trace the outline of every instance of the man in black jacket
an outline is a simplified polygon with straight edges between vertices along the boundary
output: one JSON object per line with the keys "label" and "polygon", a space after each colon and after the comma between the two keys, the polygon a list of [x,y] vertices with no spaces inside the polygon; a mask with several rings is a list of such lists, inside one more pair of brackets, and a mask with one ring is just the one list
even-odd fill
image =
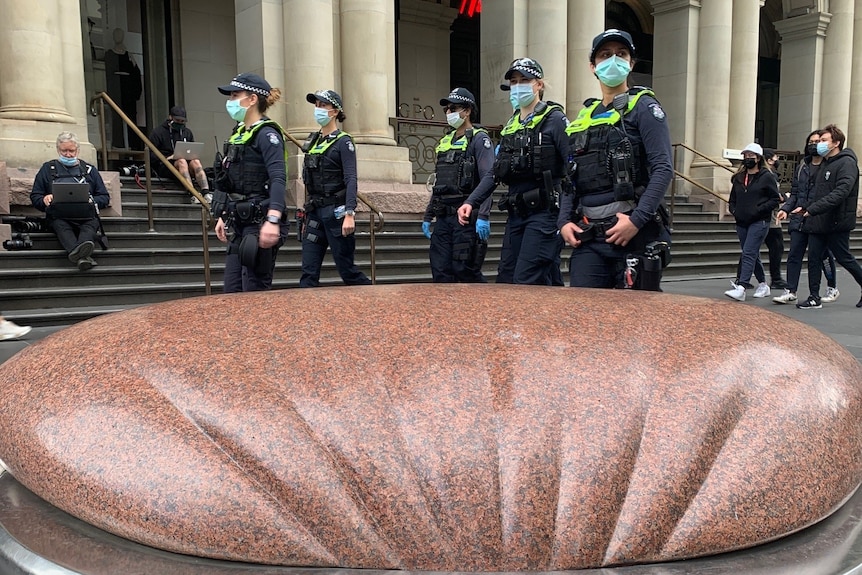
{"label": "man in black jacket", "polygon": [[[862,268],[849,250],[849,235],[856,225],[856,210],[859,188],[859,170],[857,157],[851,149],[844,149],[845,134],[833,124],[829,124],[821,131],[821,139],[817,146],[817,152],[824,160],[817,175],[808,205],[801,207],[804,219],[803,230],[809,234],[808,277],[810,294],[807,300],[796,305],[801,309],[818,309],[822,307],[819,293],[821,276],[820,269],[827,249],[831,250],[836,261],[850,273],[862,288]],[[862,309],[862,298],[855,306]]]}
{"label": "man in black jacket", "polygon": [[[193,188],[194,184],[190,174],[193,170],[201,192],[209,200],[211,196],[208,181],[203,167],[199,159],[185,160],[187,159],[173,157],[176,142],[195,142],[193,134],[186,125],[187,119],[185,109],[181,106],[175,106],[170,109],[169,117],[159,126],[154,129],[150,136],[150,140],[154,145],[176,168]],[[161,178],[174,178],[173,174],[169,170],[155,155],[151,154],[151,167]]]}

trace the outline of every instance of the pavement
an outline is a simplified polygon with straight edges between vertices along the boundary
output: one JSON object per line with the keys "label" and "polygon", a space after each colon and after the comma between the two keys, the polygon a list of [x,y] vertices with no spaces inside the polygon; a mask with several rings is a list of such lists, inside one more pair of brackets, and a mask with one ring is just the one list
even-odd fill
{"label": "pavement", "polygon": [[[847,272],[839,267],[838,274],[838,286],[841,296],[833,303],[824,303],[821,310],[799,310],[793,304],[783,305],[772,303],[772,297],[780,294],[781,290],[772,290],[772,294],[767,298],[757,299],[751,297],[753,290],[748,290],[748,299],[735,305],[754,306],[790,317],[810,326],[829,336],[843,346],[860,361],[862,361],[862,310],[854,306],[860,299],[860,289]],[[733,301],[722,294],[730,287],[729,278],[697,278],[692,279],[666,280],[662,282],[663,290],[668,293],[702,297],[728,302]],[[54,326],[52,327],[35,327],[22,340],[10,341],[0,341],[0,363],[4,362],[23,349],[34,344],[43,338],[68,326]],[[807,277],[803,272],[800,282],[799,296],[802,301],[808,296]],[[825,293],[825,280],[822,287]],[[771,329],[768,325],[763,329]]]}

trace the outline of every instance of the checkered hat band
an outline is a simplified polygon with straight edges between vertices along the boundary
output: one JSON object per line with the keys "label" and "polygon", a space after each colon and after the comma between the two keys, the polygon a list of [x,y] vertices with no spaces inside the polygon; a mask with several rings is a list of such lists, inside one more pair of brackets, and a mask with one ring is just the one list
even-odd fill
{"label": "checkered hat band", "polygon": [[510,70],[516,70],[522,73],[527,73],[538,78],[540,78],[542,75],[537,69],[529,66],[515,65],[510,68]]}
{"label": "checkered hat band", "polygon": [[446,100],[454,101],[452,100],[465,102],[472,105],[473,101],[472,100],[466,97],[460,95],[454,92],[449,94],[449,95]]}
{"label": "checkered hat band", "polygon": [[341,107],[338,103],[334,98],[330,97],[328,93],[323,92],[321,93],[315,94],[315,98],[316,97],[331,104],[334,108],[340,111],[343,111]]}
{"label": "checkered hat band", "polygon": [[230,85],[244,91],[247,91],[259,94],[265,96],[269,96],[269,91],[259,88],[252,86],[233,80]]}

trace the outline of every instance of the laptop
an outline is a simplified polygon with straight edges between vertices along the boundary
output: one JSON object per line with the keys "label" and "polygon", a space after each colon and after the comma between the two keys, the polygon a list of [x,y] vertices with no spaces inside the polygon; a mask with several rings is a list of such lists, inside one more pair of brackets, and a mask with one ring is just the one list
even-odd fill
{"label": "laptop", "polygon": [[95,216],[95,208],[90,202],[90,184],[86,182],[82,183],[66,182],[53,182],[52,187],[53,200],[50,209],[53,217],[64,219],[89,219]]}
{"label": "laptop", "polygon": [[82,183],[66,182],[54,182],[52,185],[53,203],[89,203],[90,199],[90,184],[87,182]]}
{"label": "laptop", "polygon": [[204,150],[204,142],[189,142],[177,141],[174,148],[173,159],[181,159],[190,160],[199,159]]}

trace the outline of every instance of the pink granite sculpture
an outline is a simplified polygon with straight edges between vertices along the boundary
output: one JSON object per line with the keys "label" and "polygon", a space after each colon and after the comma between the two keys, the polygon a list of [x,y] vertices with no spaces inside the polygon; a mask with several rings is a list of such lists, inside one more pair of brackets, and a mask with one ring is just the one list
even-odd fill
{"label": "pink granite sculpture", "polygon": [[814,330],[779,315],[719,301],[655,293],[486,285],[406,285],[281,291],[180,300],[101,317],[56,333],[0,366],[0,457],[19,481],[47,501],[104,530],[161,549],[205,557],[284,565],[451,571],[562,570],[689,558],[749,547],[797,531],[828,516],[852,494],[862,479],[862,367],[844,348]]}

